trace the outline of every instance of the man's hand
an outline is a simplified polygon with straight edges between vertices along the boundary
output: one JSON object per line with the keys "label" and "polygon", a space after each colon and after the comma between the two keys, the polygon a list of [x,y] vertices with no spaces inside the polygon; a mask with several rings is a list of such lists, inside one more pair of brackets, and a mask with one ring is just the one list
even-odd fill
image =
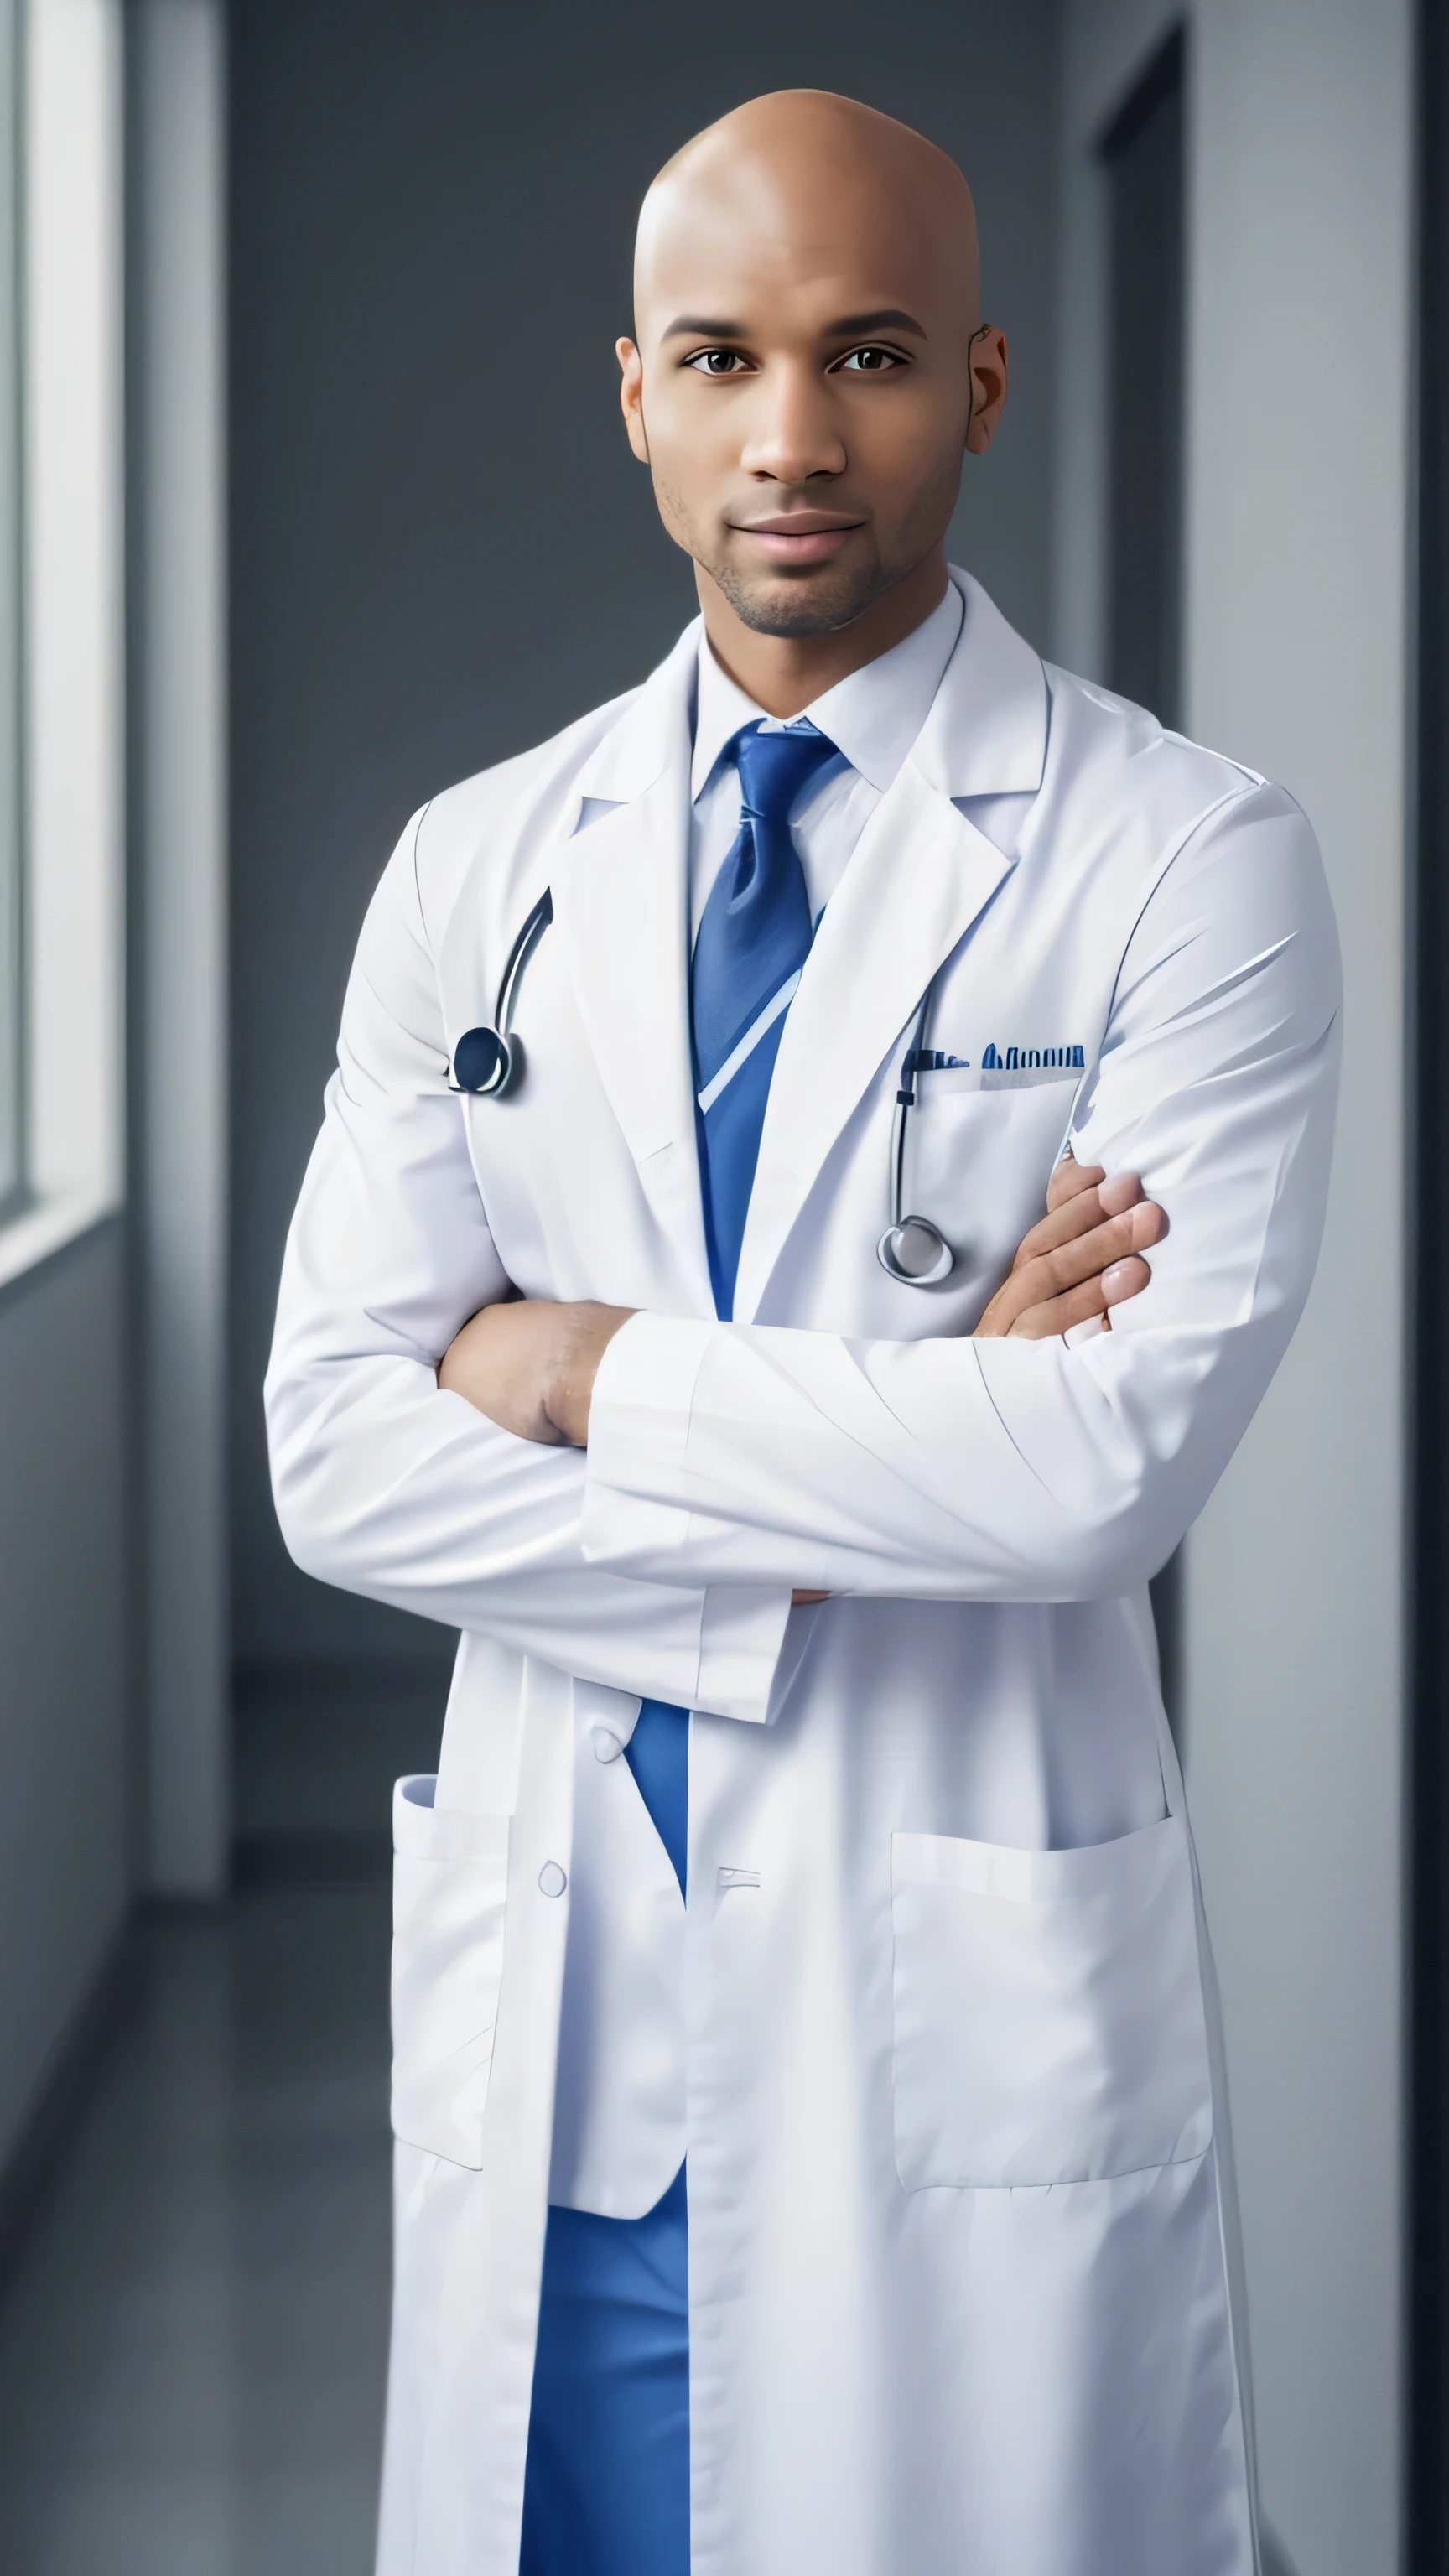
{"label": "man's hand", "polygon": [[[439,1387],[459,1394],[505,1429],[544,1444],[586,1446],[593,1384],[604,1349],[633,1311],[588,1301],[571,1303],[525,1300],[486,1306],[463,1327],[445,1353],[437,1372]],[[825,1600],[823,1591],[795,1590],[791,1601],[797,1606]]]}
{"label": "man's hand", "polygon": [[[1023,1239],[1009,1275],[976,1326],[977,1336],[1047,1338],[1100,1314],[1110,1327],[1109,1308],[1145,1288],[1151,1275],[1141,1254],[1167,1231],[1164,1210],[1145,1199],[1136,1175],[1106,1176],[1101,1167],[1080,1167],[1068,1153],[1057,1166],[1047,1190],[1047,1214]],[[546,1444],[586,1446],[594,1382],[605,1348],[633,1311],[592,1301],[519,1300],[485,1307],[462,1328],[444,1355],[437,1372],[439,1388],[458,1393],[507,1431]],[[795,1591],[796,1604],[824,1600],[822,1591]]]}
{"label": "man's hand", "polygon": [[460,1394],[501,1427],[527,1439],[548,1444],[586,1446],[593,1383],[605,1348],[633,1311],[590,1301],[566,1302],[523,1300],[484,1307],[454,1338],[437,1370],[439,1387]]}
{"label": "man's hand", "polygon": [[[1139,1179],[1131,1174],[1106,1177],[1101,1167],[1080,1166],[1067,1154],[1054,1171],[1047,1192],[1047,1215],[1023,1238],[1010,1273],[976,1325],[977,1336],[1049,1338],[1108,1310],[1147,1286],[1151,1272],[1141,1255],[1168,1230],[1164,1211],[1144,1198]],[[633,1311],[592,1301],[518,1300],[486,1307],[458,1332],[438,1368],[439,1387],[458,1393],[506,1430],[542,1443],[586,1446],[594,1380],[606,1346]]]}
{"label": "man's hand", "polygon": [[1058,1164],[1048,1186],[1046,1216],[1023,1238],[1008,1276],[987,1307],[974,1331],[977,1337],[1051,1338],[1099,1314],[1110,1330],[1110,1308],[1139,1293],[1149,1283],[1150,1269],[1141,1254],[1167,1233],[1166,1212],[1143,1196],[1140,1180],[1133,1174],[1106,1176],[1102,1167],[1079,1166],[1068,1152]]}

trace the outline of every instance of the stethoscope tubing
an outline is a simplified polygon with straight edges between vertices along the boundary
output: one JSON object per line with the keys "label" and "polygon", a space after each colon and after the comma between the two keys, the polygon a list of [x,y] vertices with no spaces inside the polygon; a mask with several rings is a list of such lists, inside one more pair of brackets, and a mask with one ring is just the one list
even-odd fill
{"label": "stethoscope tubing", "polygon": [[907,1126],[926,1052],[925,1044],[934,992],[934,978],[922,997],[907,1051],[903,1059],[895,1103],[891,1150],[891,1218],[877,1245],[877,1261],[896,1284],[922,1289],[939,1285],[953,1271],[955,1255],[940,1228],[929,1218],[905,1208],[905,1186]]}
{"label": "stethoscope tubing", "polygon": [[512,1017],[518,989],[524,972],[544,932],[553,920],[553,901],[550,887],[545,887],[521,928],[511,950],[499,988],[495,1025],[506,1039],[511,1033]]}
{"label": "stethoscope tubing", "polygon": [[[879,1264],[897,1284],[923,1289],[939,1284],[953,1270],[955,1256],[943,1233],[931,1219],[905,1209],[907,1125],[922,1067],[934,989],[934,978],[922,997],[897,1087],[890,1149],[891,1221],[876,1246]],[[513,1032],[513,1019],[523,975],[554,915],[551,888],[545,887],[521,926],[511,946],[499,984],[494,1024],[465,1032],[454,1052],[448,1087],[473,1097],[499,1099],[516,1086],[522,1071],[522,1047]],[[478,1079],[467,1079],[460,1065],[465,1047],[480,1068]]]}

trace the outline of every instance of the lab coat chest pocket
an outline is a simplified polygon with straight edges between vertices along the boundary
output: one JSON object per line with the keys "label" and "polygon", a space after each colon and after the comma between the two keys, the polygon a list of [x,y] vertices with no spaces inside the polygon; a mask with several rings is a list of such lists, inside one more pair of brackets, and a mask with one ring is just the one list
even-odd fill
{"label": "lab coat chest pocket", "polygon": [[400,2140],[475,2170],[483,2162],[483,2124],[502,1971],[509,1818],[435,1808],[435,1778],[423,1774],[398,1781],[394,1795],[394,1883],[392,2124]]}
{"label": "lab coat chest pocket", "polygon": [[1031,1852],[931,1835],[896,1834],[892,1840],[895,2161],[904,2188],[1040,2186],[1094,2180],[1193,2159],[1205,2152],[1212,2135],[1210,2080],[1191,1859],[1184,1821],[1173,1815],[1117,1841],[1076,1850]]}
{"label": "lab coat chest pocket", "polygon": [[1024,1234],[1044,1213],[1046,1187],[1065,1140],[1081,1073],[1023,1078],[1020,1087],[987,1087],[977,1072],[956,1076],[948,1069],[919,1077],[919,1105],[907,1146],[905,1193],[907,1204],[935,1218],[965,1263],[997,1275],[1008,1266]]}

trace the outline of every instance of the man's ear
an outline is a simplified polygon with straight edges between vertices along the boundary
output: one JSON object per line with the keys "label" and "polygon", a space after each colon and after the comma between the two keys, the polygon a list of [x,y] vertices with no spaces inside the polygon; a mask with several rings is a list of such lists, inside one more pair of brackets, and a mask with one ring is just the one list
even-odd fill
{"label": "man's ear", "polygon": [[1004,335],[996,327],[982,324],[969,343],[970,407],[965,443],[969,454],[983,455],[992,441],[1007,395],[1007,345]]}
{"label": "man's ear", "polygon": [[616,341],[616,352],[621,368],[621,406],[632,451],[637,460],[647,465],[650,461],[643,414],[643,376],[642,357],[636,345],[625,336]]}

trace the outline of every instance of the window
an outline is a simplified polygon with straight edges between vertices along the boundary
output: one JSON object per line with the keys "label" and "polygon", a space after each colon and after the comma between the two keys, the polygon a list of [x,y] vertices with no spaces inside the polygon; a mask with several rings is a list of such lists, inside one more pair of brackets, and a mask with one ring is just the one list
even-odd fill
{"label": "window", "polygon": [[19,120],[17,0],[0,0],[0,1218],[16,1206],[24,1185],[23,1134],[25,1037],[21,847],[19,588],[20,405],[18,308]]}
{"label": "window", "polygon": [[4,58],[0,79],[0,389],[0,988],[0,1283],[114,1209],[122,1192],[125,1095],[122,1003],[124,847],[121,0],[0,0]]}

